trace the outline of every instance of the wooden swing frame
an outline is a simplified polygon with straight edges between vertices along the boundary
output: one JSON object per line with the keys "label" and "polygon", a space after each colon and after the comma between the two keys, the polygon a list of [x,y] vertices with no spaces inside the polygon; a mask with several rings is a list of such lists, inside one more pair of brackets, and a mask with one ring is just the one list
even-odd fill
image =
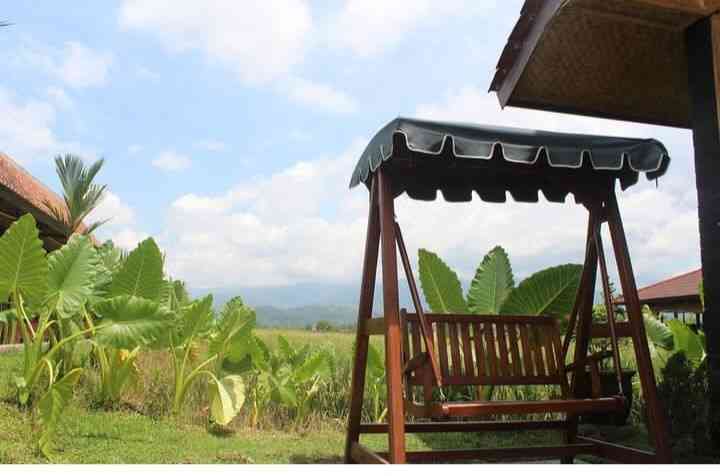
{"label": "wooden swing frame", "polygon": [[[671,463],[671,455],[664,415],[659,402],[643,319],[627,243],[614,188],[601,187],[579,200],[589,212],[585,260],[580,284],[564,341],[555,347],[558,358],[558,377],[565,399],[540,402],[514,402],[511,409],[503,402],[485,402],[463,407],[451,404],[436,406],[455,416],[471,417],[491,414],[544,413],[562,413],[565,418],[554,420],[503,421],[438,421],[406,422],[406,415],[423,417],[429,414],[416,411],[410,399],[409,374],[422,381],[426,403],[431,399],[433,387],[441,387],[448,372],[443,372],[434,348],[432,320],[424,313],[399,225],[395,220],[392,174],[384,163],[373,174],[370,189],[370,202],[359,306],[350,409],[345,452],[345,463],[396,463],[458,460],[559,458],[565,463],[571,463],[576,455],[585,454],[624,463]],[[618,343],[619,338],[630,338],[633,344],[642,391],[646,403],[649,435],[654,451],[645,451],[578,435],[578,417],[586,412],[607,411],[612,405],[608,402],[602,403],[598,394],[598,360],[611,356],[618,379],[621,371]],[[517,448],[490,448],[432,451],[405,451],[405,433],[462,432],[536,430],[556,429],[564,433],[564,445]],[[384,335],[388,410],[386,423],[361,423],[361,418],[370,335]],[[606,222],[609,230],[627,310],[628,322],[616,322],[610,297],[608,273],[600,230]],[[415,310],[414,318],[425,352],[410,357],[407,352],[407,314],[400,310],[397,267],[398,250],[409,286]],[[599,264],[609,321],[604,325],[592,324],[592,309]],[[576,399],[577,385],[574,373],[589,366],[593,382],[593,399]],[[382,272],[384,317],[371,318],[378,262],[382,255]],[[360,444],[360,435],[369,433],[388,434],[388,452],[376,453]],[[594,336],[611,339],[612,352],[588,356],[590,341]],[[566,356],[573,336],[575,344],[573,363],[565,367]]]}

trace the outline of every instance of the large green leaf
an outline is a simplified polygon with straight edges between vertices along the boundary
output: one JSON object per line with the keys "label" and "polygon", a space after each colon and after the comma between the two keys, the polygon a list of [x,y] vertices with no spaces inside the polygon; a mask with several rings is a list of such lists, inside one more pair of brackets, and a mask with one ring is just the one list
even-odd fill
{"label": "large green leaf", "polygon": [[218,326],[218,330],[211,338],[209,344],[209,351],[211,354],[222,353],[232,362],[237,363],[254,351],[256,346],[253,340],[252,332],[255,327],[256,321],[255,312],[250,308],[246,306],[239,306],[234,308],[223,316]]}
{"label": "large green leaf", "polygon": [[175,325],[174,314],[156,302],[147,299],[127,295],[107,299],[97,302],[93,307],[94,312],[98,315],[99,319],[95,338],[99,344],[116,348],[131,349],[140,346],[157,346],[166,344],[169,333]]}
{"label": "large green leaf", "polygon": [[485,256],[472,281],[468,292],[467,301],[470,312],[474,314],[490,314],[495,315],[499,313],[503,303],[514,286],[514,279],[510,262],[507,253],[502,247],[498,246],[493,249]]}
{"label": "large green leaf", "polygon": [[673,350],[677,352],[684,352],[687,358],[693,362],[697,366],[705,357],[705,346],[701,335],[696,333],[688,326],[680,321],[673,320],[668,322],[668,326],[672,332],[674,340],[674,346]]}
{"label": "large green leaf", "polygon": [[97,252],[87,236],[74,235],[66,245],[48,255],[49,264],[48,287],[48,301],[54,303],[56,311],[61,318],[68,318],[77,314],[93,292],[95,275],[98,263]]}
{"label": "large green leaf", "polygon": [[296,382],[301,384],[311,379],[317,375],[326,376],[329,372],[327,355],[321,352],[318,352],[305,361],[301,366],[294,371],[293,377]]}
{"label": "large green leaf", "polygon": [[0,302],[7,302],[10,295],[18,291],[30,305],[35,305],[40,303],[44,297],[47,289],[48,264],[42,242],[39,238],[39,234],[35,220],[32,215],[26,214],[16,221],[10,227],[0,238]]}
{"label": "large green leaf", "polygon": [[564,318],[571,312],[579,284],[582,271],[582,265],[567,264],[545,269],[534,274],[524,280],[515,288],[511,291],[501,309],[501,314],[508,315],[543,315]]}
{"label": "large green leaf", "polygon": [[657,319],[651,312],[647,312],[644,306],[643,311],[643,321],[648,339],[653,345],[666,350],[673,350],[674,344],[674,339],[672,329]]}
{"label": "large green leaf", "polygon": [[130,253],[118,273],[114,276],[110,289],[110,295],[114,297],[125,295],[135,296],[153,300],[159,300],[164,282],[163,275],[163,258],[157,245],[151,237],[139,244],[137,248]]}
{"label": "large green leaf", "polygon": [[371,377],[371,378],[375,377],[376,378],[385,374],[385,363],[383,357],[381,353],[376,347],[369,343],[368,347],[368,351],[367,370]]}
{"label": "large green leaf", "polygon": [[228,375],[219,380],[213,380],[210,384],[212,395],[210,409],[211,415],[214,421],[221,425],[228,425],[232,420],[240,411],[244,403],[246,394],[243,379],[237,375]]}
{"label": "large green leaf", "polygon": [[180,320],[177,339],[174,345],[182,345],[200,333],[208,329],[210,325],[213,316],[212,311],[213,296],[209,295],[204,298],[196,300],[187,306],[181,309],[180,314]]}
{"label": "large green leaf", "polygon": [[52,384],[45,394],[41,397],[38,403],[40,422],[42,427],[38,445],[40,450],[46,457],[50,458],[51,454],[51,446],[54,434],[63,412],[72,398],[73,394],[73,389],[82,373],[82,369],[76,368],[67,373],[64,377]]}
{"label": "large green leaf", "polygon": [[271,398],[277,403],[288,406],[293,408],[297,406],[298,400],[296,390],[292,387],[270,375],[269,379],[272,385]]}
{"label": "large green leaf", "polygon": [[436,254],[420,248],[419,253],[419,275],[422,289],[426,300],[431,310],[436,313],[455,313],[460,314],[468,312],[467,305],[463,296],[461,284],[456,273],[449,268]]}

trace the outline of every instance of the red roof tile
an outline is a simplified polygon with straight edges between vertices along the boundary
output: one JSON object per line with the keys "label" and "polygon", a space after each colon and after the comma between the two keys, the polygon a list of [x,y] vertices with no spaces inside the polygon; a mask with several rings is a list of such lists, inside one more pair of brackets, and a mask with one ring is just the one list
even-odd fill
{"label": "red roof tile", "polygon": [[[686,297],[699,296],[699,285],[702,278],[702,270],[698,269],[649,285],[638,290],[639,297],[641,302],[651,301],[663,299]],[[619,304],[625,303],[623,297],[620,296],[614,301]]]}
{"label": "red roof tile", "polygon": [[4,186],[34,207],[45,214],[50,215],[50,211],[45,203],[50,203],[54,207],[62,210],[65,209],[65,204],[62,198],[33,176],[8,156],[0,152],[0,185]]}

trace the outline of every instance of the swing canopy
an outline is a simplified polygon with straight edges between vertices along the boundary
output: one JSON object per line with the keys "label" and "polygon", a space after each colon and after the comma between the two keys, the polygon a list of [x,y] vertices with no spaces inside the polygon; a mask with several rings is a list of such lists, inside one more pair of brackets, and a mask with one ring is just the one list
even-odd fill
{"label": "swing canopy", "polygon": [[357,164],[351,179],[350,188],[362,183],[369,187],[372,175],[380,165],[392,176],[393,194],[397,196],[405,192],[415,200],[436,200],[438,190],[448,202],[471,201],[473,189],[482,200],[489,202],[506,202],[506,191],[518,202],[537,202],[539,191],[551,202],[563,202],[569,193],[574,194],[577,201],[584,201],[585,196],[614,189],[616,179],[624,190],[638,182],[640,173],[645,173],[648,179],[654,180],[666,173],[670,160],[666,147],[656,140],[573,134],[456,123],[448,123],[402,118],[397,118],[386,125],[371,140]]}

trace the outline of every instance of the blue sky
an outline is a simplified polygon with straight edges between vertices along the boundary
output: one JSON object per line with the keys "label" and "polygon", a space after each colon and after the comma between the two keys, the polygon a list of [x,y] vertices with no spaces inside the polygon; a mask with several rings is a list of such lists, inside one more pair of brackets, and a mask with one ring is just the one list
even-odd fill
{"label": "blue sky", "polygon": [[[698,266],[696,210],[690,136],[686,131],[511,109],[501,112],[494,96],[486,93],[498,57],[520,11],[521,0],[445,1],[238,1],[125,0],[84,2],[11,2],[4,6],[1,16],[15,25],[0,31],[0,48],[6,61],[0,85],[0,147],[42,181],[58,189],[51,157],[67,151],[108,161],[100,179],[112,190],[97,216],[114,218],[99,234],[129,248],[145,236],[154,235],[167,253],[169,270],[198,289],[284,285],[305,282],[349,283],[357,281],[365,222],[366,193],[346,188],[357,154],[376,130],[397,115],[629,136],[653,136],[665,141],[674,159],[671,171],[659,184],[644,183],[621,197],[641,283]],[[422,246],[439,251],[467,280],[484,253],[498,242],[508,247],[519,275],[525,275],[541,266],[580,259],[584,216],[576,206],[510,204],[492,207],[477,201],[467,205],[416,204],[402,198],[397,208],[413,250]]]}

